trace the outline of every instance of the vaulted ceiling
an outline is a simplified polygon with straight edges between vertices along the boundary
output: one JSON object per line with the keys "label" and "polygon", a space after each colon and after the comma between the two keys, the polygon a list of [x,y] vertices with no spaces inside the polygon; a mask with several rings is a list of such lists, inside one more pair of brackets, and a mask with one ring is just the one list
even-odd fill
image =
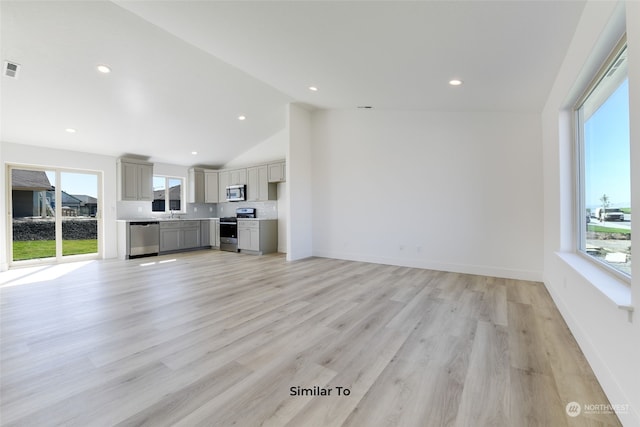
{"label": "vaulted ceiling", "polygon": [[[1,60],[20,64],[17,78],[1,76],[1,141],[120,156],[127,153],[149,156],[154,161],[185,165],[198,164],[221,165],[285,128],[285,104],[296,101],[312,108],[353,109],[363,105],[382,110],[491,111],[540,112],[585,4],[579,1],[123,1],[1,1]],[[98,64],[108,65],[112,71],[106,75],[96,70]],[[453,88],[447,82],[457,77],[465,83]]]}

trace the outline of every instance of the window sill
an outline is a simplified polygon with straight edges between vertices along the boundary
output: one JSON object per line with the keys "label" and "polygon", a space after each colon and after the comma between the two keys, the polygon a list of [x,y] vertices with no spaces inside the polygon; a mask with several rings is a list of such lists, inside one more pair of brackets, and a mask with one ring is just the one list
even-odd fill
{"label": "window sill", "polygon": [[578,254],[566,252],[556,252],[557,256],[572,268],[621,309],[632,312],[633,308],[631,304],[631,290],[628,284],[600,268]]}

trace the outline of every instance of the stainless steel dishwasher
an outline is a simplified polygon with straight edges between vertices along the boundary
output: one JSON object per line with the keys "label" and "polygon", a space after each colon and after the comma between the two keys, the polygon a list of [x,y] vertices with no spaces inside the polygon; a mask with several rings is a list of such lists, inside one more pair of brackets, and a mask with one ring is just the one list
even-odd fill
{"label": "stainless steel dishwasher", "polygon": [[129,257],[149,255],[157,255],[159,251],[160,230],[158,221],[136,221],[134,222],[130,222],[129,227],[130,238],[129,253]]}

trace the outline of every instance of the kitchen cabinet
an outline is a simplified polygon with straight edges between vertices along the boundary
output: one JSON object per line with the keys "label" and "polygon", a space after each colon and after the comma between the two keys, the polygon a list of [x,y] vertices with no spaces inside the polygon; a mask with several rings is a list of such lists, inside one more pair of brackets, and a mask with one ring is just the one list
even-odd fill
{"label": "kitchen cabinet", "polygon": [[188,172],[189,184],[189,196],[188,203],[204,203],[205,191],[205,174],[203,169],[195,168],[190,168]]}
{"label": "kitchen cabinet", "polygon": [[198,168],[189,168],[189,203],[218,203],[218,172],[210,170]]}
{"label": "kitchen cabinet", "polygon": [[180,221],[165,221],[160,224],[160,252],[180,250],[181,246],[181,226]]}
{"label": "kitchen cabinet", "polygon": [[229,171],[221,171],[219,172],[218,173],[218,182],[219,188],[218,201],[222,203],[222,202],[226,202],[226,188],[229,184]]}
{"label": "kitchen cabinet", "polygon": [[268,169],[268,182],[273,183],[282,182],[286,181],[286,162],[277,162],[275,163],[271,163],[267,165]]}
{"label": "kitchen cabinet", "polygon": [[260,247],[259,225],[259,221],[246,221],[238,220],[238,249],[243,250],[258,251]]}
{"label": "kitchen cabinet", "polygon": [[238,249],[242,252],[246,252],[260,255],[277,251],[277,220],[243,220],[239,219],[237,223],[238,231]]}
{"label": "kitchen cabinet", "polygon": [[218,171],[218,186],[219,190],[218,199],[219,202],[226,202],[226,188],[231,185],[247,185],[247,168],[241,169]]}
{"label": "kitchen cabinet", "polygon": [[200,242],[200,231],[201,221],[185,221],[182,225],[182,245],[181,249],[186,249],[197,248],[202,246]]}
{"label": "kitchen cabinet", "polygon": [[200,246],[204,247],[208,247],[211,246],[210,232],[211,222],[209,219],[200,221]]}
{"label": "kitchen cabinet", "polygon": [[243,185],[247,184],[247,171],[246,167],[241,169],[229,170],[229,181],[228,185]]}
{"label": "kitchen cabinet", "polygon": [[258,201],[277,200],[277,188],[275,183],[269,183],[268,178],[268,167],[264,165],[248,168],[247,169],[247,201]]}
{"label": "kitchen cabinet", "polygon": [[151,163],[136,159],[120,158],[117,162],[117,198],[121,201],[153,201],[153,164]]}
{"label": "kitchen cabinet", "polygon": [[204,203],[218,203],[219,197],[218,172],[214,171],[205,170],[204,175]]}
{"label": "kitchen cabinet", "polygon": [[210,220],[210,244],[212,247],[219,248],[220,246],[220,226],[219,219],[212,219],[214,220]]}
{"label": "kitchen cabinet", "polygon": [[195,220],[182,221],[178,220],[176,221],[164,221],[160,222],[160,252],[165,252],[181,250],[192,249],[201,247],[201,235],[200,233],[201,221]]}

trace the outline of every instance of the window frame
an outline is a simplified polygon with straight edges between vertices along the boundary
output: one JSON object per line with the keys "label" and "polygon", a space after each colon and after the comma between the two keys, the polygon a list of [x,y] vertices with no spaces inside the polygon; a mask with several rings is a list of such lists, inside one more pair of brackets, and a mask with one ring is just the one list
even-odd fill
{"label": "window frame", "polygon": [[[584,124],[582,107],[605,77],[621,54],[627,49],[627,34],[625,33],[615,45],[590,82],[577,100],[573,107],[573,127],[575,180],[574,215],[574,237],[575,253],[624,282],[627,286],[631,285],[632,275],[617,269],[594,256],[587,254],[586,249],[586,232],[587,228],[586,215],[585,174],[586,174],[584,134],[583,126]],[[632,193],[629,198],[633,198]]]}
{"label": "window frame", "polygon": [[[157,210],[153,210],[153,200],[152,203],[152,213],[164,213],[168,214],[172,212],[181,213],[186,213],[186,191],[185,193],[186,178],[185,177],[169,175],[154,174],[152,179],[159,178],[164,179],[165,189],[165,207],[164,211]],[[180,210],[174,210],[170,209],[170,200],[168,199],[170,196],[170,189],[169,184],[170,180],[180,180]]]}

